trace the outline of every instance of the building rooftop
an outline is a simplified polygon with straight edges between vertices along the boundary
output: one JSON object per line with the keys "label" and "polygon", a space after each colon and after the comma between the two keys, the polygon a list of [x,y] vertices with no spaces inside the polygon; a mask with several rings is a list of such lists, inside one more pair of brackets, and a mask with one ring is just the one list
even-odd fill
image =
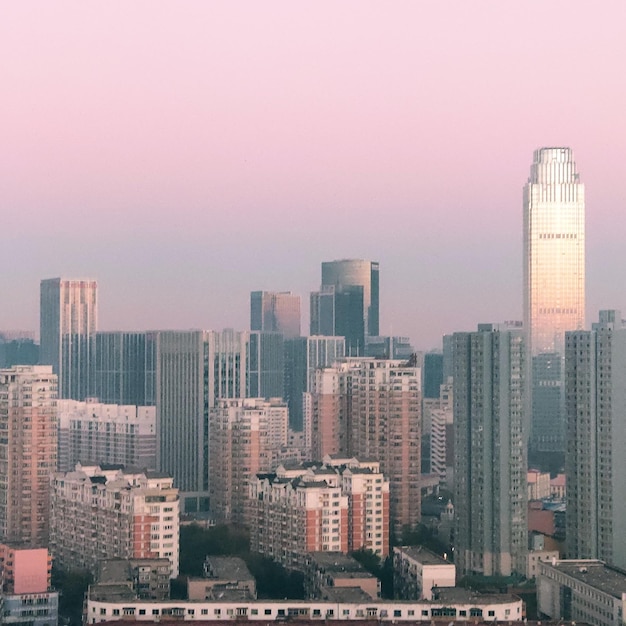
{"label": "building rooftop", "polygon": [[101,585],[97,584],[89,586],[89,598],[95,601],[108,602],[137,601],[137,597],[134,591],[128,586],[121,584],[109,584]]}
{"label": "building rooftop", "polygon": [[340,603],[355,603],[372,602],[372,597],[361,588],[357,586],[353,587],[334,587],[324,586],[321,591],[321,601],[330,601]]}
{"label": "building rooftop", "polygon": [[450,561],[421,546],[400,546],[393,549],[409,556],[408,557],[425,565],[453,565]]}
{"label": "building rooftop", "polygon": [[344,577],[357,577],[362,578],[364,577],[373,578],[373,575],[368,572],[357,560],[350,556],[339,552],[312,552],[309,557],[311,563],[316,566],[324,569],[326,573],[340,574]]}
{"label": "building rooftop", "polygon": [[460,587],[437,587],[433,589],[433,599],[429,602],[432,604],[450,603],[461,604],[466,603],[495,604],[504,604],[514,602],[519,599],[517,595],[505,593],[501,594],[497,593],[481,593],[468,589]]}
{"label": "building rooftop", "polygon": [[593,560],[561,560],[551,564],[543,562],[543,565],[562,572],[578,581],[582,582],[596,589],[619,599],[622,599],[622,594],[626,593],[626,572],[609,566],[601,561]]}
{"label": "building rooftop", "polygon": [[245,562],[240,557],[228,557],[210,556],[206,558],[204,566],[205,578],[231,581],[254,580],[254,578],[250,572]]}
{"label": "building rooftop", "polygon": [[115,583],[121,583],[130,580],[129,562],[125,559],[109,559],[99,561],[97,566],[96,579],[97,584],[100,585]]}

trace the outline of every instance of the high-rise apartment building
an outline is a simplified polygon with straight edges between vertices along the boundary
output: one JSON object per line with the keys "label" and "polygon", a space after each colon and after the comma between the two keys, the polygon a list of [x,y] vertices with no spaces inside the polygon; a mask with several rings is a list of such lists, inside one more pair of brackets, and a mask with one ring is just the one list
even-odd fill
{"label": "high-rise apartment building", "polygon": [[288,443],[288,406],[280,399],[265,400],[261,398],[219,400],[216,407],[210,410],[210,482],[211,511],[218,520],[242,524],[246,522],[245,513],[245,505],[248,499],[249,480],[260,472],[267,472],[276,466],[280,450]]}
{"label": "high-rise apartment building", "polygon": [[565,368],[567,427],[566,481],[567,487],[567,553],[569,558],[584,559],[597,559],[626,570],[626,500],[623,495],[626,482],[626,424],[624,420],[626,408],[626,329],[619,311],[601,311],[599,323],[593,325],[593,331],[566,332]]}
{"label": "high-rise apartment building", "polygon": [[524,573],[526,569],[527,536],[526,519],[526,439],[524,431],[526,356],[524,333],[521,328],[484,324],[479,326],[478,332],[462,332],[453,334],[453,374],[455,450],[454,482],[455,486],[455,562],[461,574],[509,575],[513,572]]}
{"label": "high-rise apartment building", "polygon": [[346,337],[346,353],[353,356],[364,356],[366,352],[366,336],[379,336],[379,263],[362,260],[339,260],[322,263],[322,279],[320,291],[311,293],[311,335],[332,335]]}
{"label": "high-rise apartment building", "polygon": [[97,283],[93,280],[69,280],[58,278],[41,280],[40,291],[40,364],[53,366],[53,371],[59,378],[59,398],[81,400],[93,395],[94,383],[95,336],[97,328]]}
{"label": "high-rise apartment building", "polygon": [[286,340],[300,335],[301,314],[300,309],[300,296],[287,292],[252,291],[250,299],[251,314],[250,319],[250,331],[281,332]]}
{"label": "high-rise apartment building", "polygon": [[533,355],[545,352],[556,352],[563,355],[565,331],[582,329],[584,325],[585,305],[585,209],[584,186],[580,181],[571,148],[552,147],[535,150],[529,179],[524,189],[524,325],[530,334],[530,348]]}
{"label": "high-rise apartment building", "polygon": [[51,485],[51,507],[50,548],[56,563],[61,569],[88,569],[94,575],[99,560],[118,558],[126,559],[135,558],[146,559],[167,558],[171,565],[170,578],[178,576],[179,554],[179,494],[171,478],[159,473],[126,469],[117,466],[77,465],[74,471],[54,473]]}
{"label": "high-rise apartment building", "polygon": [[530,427],[530,448],[532,456],[541,464],[543,458],[561,459],[565,449],[565,423],[562,361],[564,352],[564,333],[584,328],[585,302],[585,210],[584,187],[580,180],[571,149],[558,147],[536,149],[528,181],[523,192],[524,222],[524,326],[529,335],[529,353],[533,358],[529,364],[531,371],[532,416]]}
{"label": "high-rise apartment building", "polygon": [[380,461],[382,471],[390,480],[390,517],[392,530],[398,537],[404,527],[414,528],[420,519],[421,438],[421,373],[419,368],[408,366],[404,361],[380,360],[369,358],[349,358],[330,368],[317,370],[305,417],[313,454],[319,458],[324,455],[341,453]]}
{"label": "high-rise apartment building", "polygon": [[0,371],[0,540],[40,547],[47,544],[49,526],[49,479],[57,464],[57,414],[56,409],[57,379],[50,366],[17,366]]}
{"label": "high-rise apartment building", "polygon": [[126,405],[106,404],[99,403],[95,398],[82,402],[67,399],[57,401],[58,421],[58,470],[66,472],[72,470],[78,462],[90,461],[107,464],[116,464],[151,470],[156,470],[156,408]]}

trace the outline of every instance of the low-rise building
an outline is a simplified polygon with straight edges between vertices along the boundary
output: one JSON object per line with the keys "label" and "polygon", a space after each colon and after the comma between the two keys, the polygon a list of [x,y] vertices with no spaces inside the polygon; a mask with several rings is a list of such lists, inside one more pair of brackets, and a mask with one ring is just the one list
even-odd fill
{"label": "low-rise building", "polygon": [[170,577],[178,576],[179,542],[179,492],[173,485],[173,478],[160,473],[116,466],[84,466],[78,463],[74,472],[54,474],[51,485],[51,533],[50,548],[58,566],[63,569],[86,569],[95,574],[98,561],[111,558],[138,559],[167,558],[171,563]]}
{"label": "low-rise building", "polygon": [[318,552],[307,555],[305,573],[305,594],[312,599],[328,598],[328,588],[337,589],[352,589],[357,588],[363,591],[368,598],[376,599],[380,597],[380,581],[370,573],[353,557],[337,552]]}
{"label": "low-rise building", "polygon": [[538,612],[542,615],[554,619],[572,620],[578,623],[582,622],[598,626],[623,626],[626,613],[626,572],[610,567],[598,560],[557,560],[550,562],[538,562],[537,594]]}
{"label": "low-rise building", "polygon": [[131,598],[128,587],[116,590],[91,585],[87,598],[85,624],[94,624],[120,621],[169,623],[175,621],[191,621],[195,622],[244,620],[265,622],[295,620],[302,624],[311,619],[319,623],[325,620],[337,621],[408,622],[439,620],[469,622],[517,622],[524,618],[521,598],[508,594],[481,596],[465,590],[457,590],[453,598],[447,596],[437,600],[416,602],[372,600],[349,602],[334,601],[270,600],[242,601],[188,601],[181,600],[165,602],[143,601]]}
{"label": "low-rise building", "polygon": [[242,599],[251,600],[256,598],[256,582],[243,559],[236,557],[228,557],[208,556],[203,565],[204,576],[200,578],[189,578],[187,584],[189,600],[215,600],[224,597],[226,592],[240,592],[236,595]]}
{"label": "low-rise building", "polygon": [[456,570],[454,564],[421,546],[408,546],[406,547],[394,547],[393,562],[394,590],[395,598],[409,600],[433,599],[433,588],[443,588],[454,587],[456,583]]}
{"label": "low-rise building", "polygon": [[51,589],[51,558],[46,548],[33,548],[18,544],[2,543],[0,547],[0,624],[10,624],[34,626],[58,626],[58,592]]}
{"label": "low-rise building", "polygon": [[550,497],[551,493],[551,485],[550,474],[546,472],[541,472],[535,469],[532,469],[527,472],[527,481],[528,499],[529,501],[546,499]]}
{"label": "low-rise building", "polygon": [[563,473],[561,473],[556,476],[550,480],[551,498],[554,500],[565,501],[567,492],[566,487],[566,475]]}
{"label": "low-rise building", "polygon": [[136,594],[139,599],[165,600],[170,598],[170,571],[171,567],[169,559],[106,559],[98,562],[95,580],[98,585],[126,585]]}

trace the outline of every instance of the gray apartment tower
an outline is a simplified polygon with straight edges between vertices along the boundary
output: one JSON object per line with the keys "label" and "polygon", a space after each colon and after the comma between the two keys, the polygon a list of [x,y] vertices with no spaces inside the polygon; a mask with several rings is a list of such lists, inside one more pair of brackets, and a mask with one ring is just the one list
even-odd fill
{"label": "gray apartment tower", "polygon": [[592,331],[566,332],[565,363],[565,377],[567,428],[566,478],[567,484],[567,557],[578,559],[599,559],[619,568],[626,569],[626,455],[626,329],[619,311],[601,311],[598,323],[594,324]]}
{"label": "gray apartment tower", "polygon": [[58,396],[65,399],[83,400],[94,393],[94,372],[95,338],[97,327],[97,283],[93,280],[69,280],[58,278],[41,280],[40,291],[40,364],[51,365],[54,373],[58,376]]}
{"label": "gray apartment tower", "polygon": [[516,327],[483,324],[474,332],[460,332],[453,335],[454,418],[455,448],[455,559],[460,574],[507,575],[525,572],[527,547],[526,440],[524,429],[526,398],[525,384],[526,364],[525,337],[520,325]]}

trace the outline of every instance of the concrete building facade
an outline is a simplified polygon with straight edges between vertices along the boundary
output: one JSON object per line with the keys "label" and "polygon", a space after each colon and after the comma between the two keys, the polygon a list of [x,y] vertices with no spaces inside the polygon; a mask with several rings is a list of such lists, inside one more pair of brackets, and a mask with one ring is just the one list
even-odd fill
{"label": "concrete building facade", "polygon": [[58,471],[71,471],[78,462],[90,461],[107,464],[117,464],[152,470],[156,470],[156,407],[121,406],[116,404],[103,404],[92,398],[85,401],[61,400],[57,401],[58,421]]}
{"label": "concrete building facade", "polygon": [[50,366],[16,366],[9,369],[0,370],[0,541],[21,542],[31,546],[42,547],[47,544],[49,528],[49,479],[57,464],[57,377]]}
{"label": "concrete building facade", "polygon": [[285,340],[300,336],[301,330],[300,296],[296,295],[290,292],[252,291],[250,298],[250,331],[277,332],[283,334]]}
{"label": "concrete building facade", "polygon": [[56,563],[62,569],[86,569],[95,574],[97,564],[101,559],[166,558],[170,561],[170,578],[178,576],[179,536],[179,495],[171,477],[156,473],[105,466],[77,464],[75,471],[55,473],[51,485],[51,515],[50,548]]}
{"label": "concrete building facade", "polygon": [[526,390],[525,386],[526,356],[524,333],[518,326],[484,324],[479,326],[478,332],[454,333],[453,338],[455,456],[454,480],[455,488],[455,560],[460,574],[509,575],[513,572],[524,573],[526,568],[527,532],[526,451],[527,439],[525,433]]}

